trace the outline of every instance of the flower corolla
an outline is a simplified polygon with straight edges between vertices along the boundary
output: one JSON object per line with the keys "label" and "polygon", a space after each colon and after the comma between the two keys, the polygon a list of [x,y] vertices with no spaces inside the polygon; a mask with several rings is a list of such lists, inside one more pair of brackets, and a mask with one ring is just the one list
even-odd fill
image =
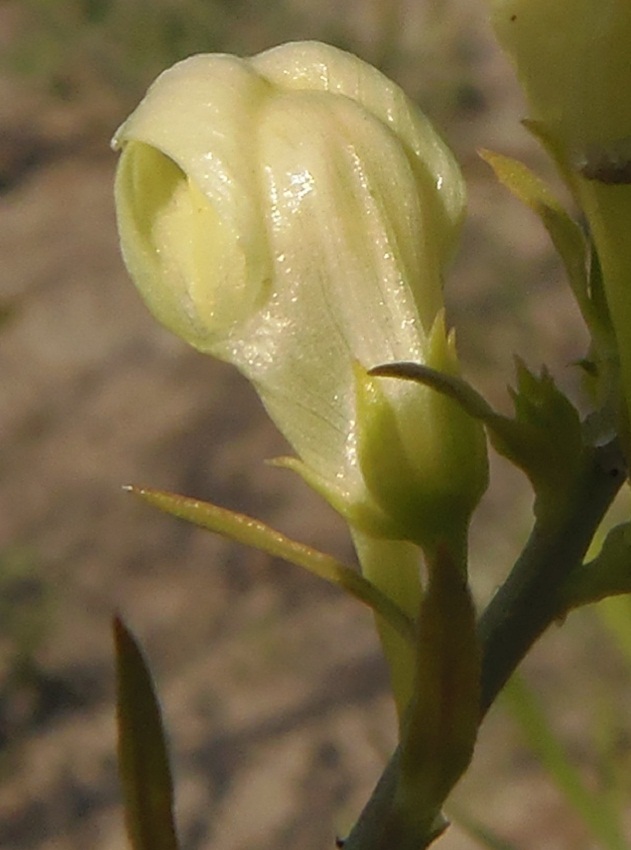
{"label": "flower corolla", "polygon": [[486,450],[480,426],[436,391],[397,380],[370,378],[367,369],[387,362],[411,360],[453,373],[458,369],[452,336],[446,333],[442,316],[442,273],[454,249],[464,206],[464,185],[454,159],[429,122],[396,85],[358,58],[321,43],[287,44],[247,59],[225,55],[195,55],[162,74],[115,136],[114,144],[121,152],[116,183],[117,212],[124,259],[147,305],[161,322],[197,348],[235,365],[254,385],[271,416],[297,453],[296,468],[357,528],[378,536],[424,540],[441,533],[446,511],[465,524],[486,483]]}

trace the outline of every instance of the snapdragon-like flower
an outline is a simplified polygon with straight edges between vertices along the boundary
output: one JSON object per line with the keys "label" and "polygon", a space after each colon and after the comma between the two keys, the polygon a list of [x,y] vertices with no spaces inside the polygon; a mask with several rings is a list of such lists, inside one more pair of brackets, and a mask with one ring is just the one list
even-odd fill
{"label": "snapdragon-like flower", "polygon": [[631,458],[629,426],[631,419],[631,96],[631,2],[623,0],[491,0],[493,24],[499,40],[514,61],[529,102],[531,114],[560,164],[562,171],[586,217],[598,252],[609,313],[616,339],[623,392],[627,409],[619,425],[623,435],[627,432],[627,452]]}
{"label": "snapdragon-like flower", "polygon": [[452,336],[446,334],[442,316],[441,275],[454,247],[463,210],[464,185],[454,160],[425,117],[390,80],[355,57],[323,44],[296,42],[245,60],[225,55],[195,55],[162,74],[113,140],[122,153],[115,186],[123,258],[149,307],[161,322],[199,349],[234,364],[254,384],[267,409],[296,452],[295,466],[361,533],[428,544],[442,537],[461,533],[486,484],[486,456],[482,429],[452,402],[426,387],[367,375],[371,367],[391,361],[416,361],[453,374],[458,369]]}

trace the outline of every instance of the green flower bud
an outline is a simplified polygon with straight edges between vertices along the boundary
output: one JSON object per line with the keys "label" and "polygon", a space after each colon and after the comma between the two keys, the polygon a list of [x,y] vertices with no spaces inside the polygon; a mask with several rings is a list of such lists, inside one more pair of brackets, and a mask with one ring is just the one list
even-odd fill
{"label": "green flower bud", "polygon": [[[433,548],[442,540],[463,543],[470,516],[486,486],[486,476],[481,473],[486,464],[485,443],[480,431],[471,427],[471,419],[456,402],[428,387],[399,380],[369,376],[359,365],[356,370],[357,428],[357,453],[366,484],[371,496],[384,513],[395,520],[397,526],[390,531],[393,536],[413,539],[425,548]],[[458,374],[454,334],[446,335],[443,316],[440,312],[426,342],[423,361],[426,366],[450,375]]]}
{"label": "green flower bud", "polygon": [[605,293],[618,349],[622,391],[627,403],[620,425],[631,454],[628,424],[631,415],[631,99],[627,94],[631,89],[631,3],[627,0],[491,0],[493,23],[500,42],[514,61],[529,102],[532,117],[538,123],[589,223],[601,264]]}
{"label": "green flower bud", "polygon": [[[456,503],[473,506],[486,482],[486,455],[479,425],[463,416],[444,414],[445,403],[425,388],[385,379],[382,392],[393,412],[398,443],[391,463],[378,457],[389,452],[390,431],[379,448],[363,422],[365,407],[354,369],[399,360],[426,362],[434,345],[432,331],[442,306],[441,274],[453,250],[464,206],[464,186],[453,157],[424,117],[397,86],[359,59],[321,43],[288,44],[246,60],[219,54],[193,56],[161,75],[116,135],[113,145],[122,151],[116,182],[118,220],[124,259],[146,303],[159,320],[197,348],[234,364],[255,386],[268,411],[299,456],[300,470],[348,519],[374,535],[418,538],[406,499],[383,497],[369,464],[390,463],[391,475],[412,476],[417,490],[451,492]],[[419,492],[413,498],[417,509],[430,504]]]}

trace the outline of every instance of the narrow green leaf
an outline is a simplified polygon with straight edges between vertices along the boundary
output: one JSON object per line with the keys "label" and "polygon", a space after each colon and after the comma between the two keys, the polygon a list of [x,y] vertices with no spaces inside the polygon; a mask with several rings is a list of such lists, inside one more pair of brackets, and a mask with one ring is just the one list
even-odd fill
{"label": "narrow green leaf", "polygon": [[[627,595],[605,599],[596,609],[600,617],[627,663],[631,665],[631,596]],[[627,568],[631,573],[631,563]]]}
{"label": "narrow green leaf", "polygon": [[503,698],[513,717],[519,725],[529,746],[565,797],[586,825],[595,839],[607,850],[629,850],[620,821],[619,814],[602,795],[595,794],[586,787],[578,770],[550,725],[533,692],[518,676],[513,676],[504,690]]}
{"label": "narrow green leaf", "polygon": [[472,757],[480,716],[480,652],[476,635],[475,612],[465,574],[447,550],[439,549],[428,561],[429,584],[420,608],[415,689],[401,737],[401,775],[397,794],[399,807],[415,825],[418,836],[424,834],[436,819],[447,795],[467,767]]}
{"label": "narrow green leaf", "polygon": [[215,505],[168,492],[147,488],[131,486],[128,490],[148,503],[170,514],[247,546],[252,547],[306,569],[318,577],[338,586],[368,606],[387,621],[404,639],[411,642],[415,641],[415,626],[411,619],[392,601],[356,571],[342,564],[332,557],[291,539],[254,518],[222,508]]}
{"label": "narrow green leaf", "polygon": [[479,150],[479,156],[490,165],[499,181],[519,200],[532,209],[539,218],[547,231],[565,267],[571,287],[582,311],[587,321],[591,316],[591,308],[588,295],[588,246],[586,238],[580,226],[571,217],[543,181],[521,162],[510,157],[486,150]]}
{"label": "narrow green leaf", "polygon": [[133,850],[177,850],[178,846],[173,815],[173,795],[171,775],[160,708],[147,664],[135,638],[118,616],[114,621],[114,632],[117,666],[117,712],[119,769],[125,804],[127,830]]}
{"label": "narrow green leaf", "polygon": [[[610,530],[599,552],[595,558],[572,572],[569,576],[562,590],[562,597],[566,610],[592,603],[611,597],[631,593],[631,523],[623,523]],[[614,608],[603,607],[598,609],[602,619],[622,647],[628,645],[631,658],[631,612],[627,601],[624,615],[618,622]],[[623,626],[623,634],[619,630],[619,626]]]}

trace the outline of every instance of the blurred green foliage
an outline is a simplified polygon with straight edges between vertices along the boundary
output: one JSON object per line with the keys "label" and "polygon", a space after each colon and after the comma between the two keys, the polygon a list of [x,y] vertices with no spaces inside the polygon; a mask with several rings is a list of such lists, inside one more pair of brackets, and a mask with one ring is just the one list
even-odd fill
{"label": "blurred green foliage", "polygon": [[[283,42],[300,39],[318,39],[358,54],[393,77],[441,123],[455,113],[478,105],[479,95],[471,78],[472,38],[460,4],[450,0],[422,0],[413,17],[400,0],[348,0],[337,8],[314,0],[157,0],[14,0],[11,33],[0,61],[0,70],[19,76],[33,85],[66,101],[108,100],[121,115],[133,108],[155,76],[176,61],[197,52],[224,52],[247,56]],[[110,125],[111,117],[103,115],[103,123]]]}
{"label": "blurred green foliage", "polygon": [[[620,695],[627,690],[631,681],[631,597],[625,595],[606,599],[584,614],[595,622],[596,626],[593,636],[597,637],[599,629],[605,638],[601,651],[610,652],[621,663],[618,676],[613,681],[611,672],[601,681],[595,677],[589,682],[585,705],[591,717],[591,722],[581,724],[580,738],[574,733],[571,737],[560,723],[556,705],[539,692],[536,686],[518,674],[513,677],[503,691],[501,702],[518,728],[523,742],[547,776],[583,824],[588,845],[606,850],[628,850],[630,844],[624,830],[631,792],[631,744],[626,706]],[[456,809],[453,818],[478,844],[490,850],[520,850],[496,832],[489,824]],[[586,683],[590,666],[585,665]]]}
{"label": "blurred green foliage", "polygon": [[[15,38],[5,57],[5,66],[47,87],[54,93],[68,99],[79,97],[97,87],[106,87],[124,100],[135,100],[154,76],[166,66],[191,53],[225,49],[226,45],[238,41],[237,30],[241,15],[247,15],[247,3],[242,0],[110,0],[23,0]],[[280,0],[269,4],[266,16],[269,26],[280,5]]]}
{"label": "blurred green foliage", "polygon": [[[505,689],[503,699],[529,747],[563,796],[584,824],[598,846],[608,850],[629,850],[622,822],[622,813],[626,807],[621,805],[619,786],[605,781],[589,784],[584,777],[583,772],[565,743],[561,734],[555,729],[534,689],[518,676],[514,676]],[[594,759],[599,780],[614,774],[613,766],[618,754],[615,749],[600,746],[603,741],[594,741]]]}
{"label": "blurred green foliage", "polygon": [[13,547],[0,552],[0,779],[6,766],[7,746],[34,723],[43,710],[48,696],[48,680],[41,663],[41,652],[53,628],[54,606],[50,588],[39,573],[39,562],[34,552],[27,548]]}
{"label": "blurred green foliage", "polygon": [[36,656],[47,636],[51,625],[51,601],[49,589],[38,574],[37,560],[33,552],[26,549],[14,547],[0,552],[0,634],[4,678],[12,680],[28,676],[36,665]]}

